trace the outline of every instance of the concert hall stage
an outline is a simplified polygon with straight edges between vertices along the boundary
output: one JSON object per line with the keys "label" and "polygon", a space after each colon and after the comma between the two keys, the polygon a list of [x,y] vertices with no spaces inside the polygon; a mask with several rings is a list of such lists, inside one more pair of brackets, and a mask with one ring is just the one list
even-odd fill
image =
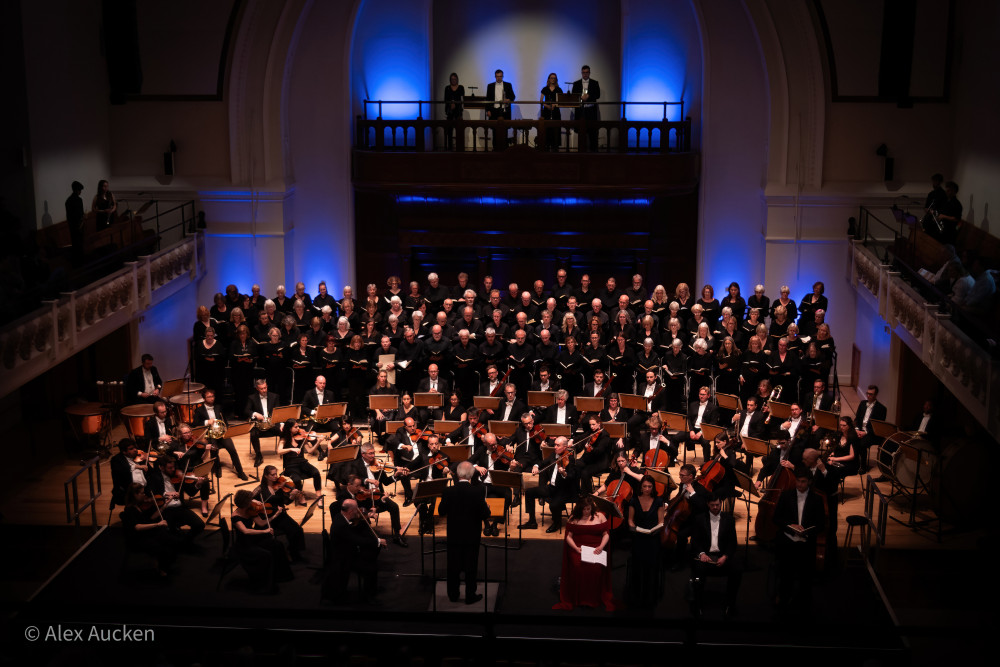
{"label": "concert hall stage", "polygon": [[[337,664],[437,664],[441,659],[453,664],[559,663],[564,664],[656,664],[698,656],[783,659],[804,658],[810,663],[903,664],[909,657],[876,584],[863,564],[851,564],[833,578],[816,583],[813,613],[777,618],[768,595],[772,556],[762,548],[750,547],[735,618],[723,619],[724,579],[708,581],[702,618],[693,619],[685,595],[689,571],[666,572],[663,595],[655,610],[595,610],[553,611],[563,543],[553,540],[526,540],[518,551],[511,540],[504,584],[504,549],[488,548],[488,579],[499,582],[499,597],[453,612],[433,611],[432,556],[423,556],[427,576],[421,576],[420,537],[412,535],[408,550],[391,545],[379,558],[379,593],[373,602],[356,602],[357,580],[352,577],[349,600],[342,605],[321,604],[319,593],[320,535],[308,534],[308,560],[293,564],[295,580],[281,584],[277,595],[253,595],[245,572],[238,567],[226,573],[219,588],[221,537],[210,528],[197,541],[197,554],[181,554],[168,581],[157,580],[150,556],[133,552],[123,559],[123,536],[119,529],[105,529],[53,578],[8,625],[32,664],[81,657],[131,657],[143,665],[159,654],[175,662],[228,663],[240,657],[273,655],[301,660],[331,655]],[[156,649],[110,643],[25,641],[29,628],[89,629],[94,626],[152,630]],[[613,579],[616,598],[624,592],[628,550],[613,552]],[[443,551],[437,555],[437,572],[443,580],[446,561]],[[501,546],[504,540],[493,538],[488,543]]]}

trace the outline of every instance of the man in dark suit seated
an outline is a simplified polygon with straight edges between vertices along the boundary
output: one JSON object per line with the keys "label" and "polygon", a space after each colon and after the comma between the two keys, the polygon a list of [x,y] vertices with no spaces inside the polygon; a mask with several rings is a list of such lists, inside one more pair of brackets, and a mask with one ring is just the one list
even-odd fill
{"label": "man in dark suit seated", "polygon": [[[750,396],[746,401],[745,406],[745,410],[734,414],[732,421],[736,426],[736,433],[741,437],[749,437],[762,440],[767,440],[767,432],[766,415],[758,409],[758,397]],[[748,462],[752,466],[752,460],[748,454]]]}
{"label": "man in dark suit seated", "polygon": [[[440,377],[439,366],[435,363],[430,363],[427,369],[427,376],[421,379],[417,385],[416,393],[435,393],[440,394],[446,397],[450,395],[450,386],[447,380]],[[442,411],[441,408],[432,408],[432,416],[435,420],[440,419]]]}
{"label": "man in dark suit seated", "polygon": [[593,476],[599,476],[609,470],[612,450],[612,442],[607,433],[602,430],[600,418],[595,414],[591,414],[587,420],[587,432],[590,437],[578,446],[584,450],[579,462],[583,467],[581,474],[581,490],[585,493],[593,493]]}
{"label": "man in dark suit seated", "polygon": [[381,495],[380,499],[373,502],[372,508],[378,513],[385,511],[389,514],[393,543],[403,547],[409,546],[406,540],[401,534],[401,527],[399,506],[385,494],[384,485],[393,483],[393,481],[406,479],[409,474],[409,469],[398,464],[394,474],[387,473],[383,470],[374,471],[373,468],[377,468],[374,445],[366,443],[360,446],[359,457],[342,465],[338,470],[339,478],[337,482],[346,486],[351,475],[357,476],[361,481],[365,490],[371,491]]}
{"label": "man in dark suit seated", "polygon": [[374,535],[369,526],[361,525],[368,520],[362,516],[356,500],[349,498],[342,501],[340,511],[331,518],[329,564],[322,592],[323,599],[343,604],[351,571],[360,572],[363,582],[362,598],[367,598],[375,595],[377,591],[377,557],[379,549],[387,545],[385,540]]}
{"label": "man in dark suit seated", "polygon": [[174,450],[175,446],[174,432],[176,425],[164,401],[158,399],[153,406],[154,414],[146,419],[144,423],[144,433],[148,442],[152,442],[154,449],[163,444]]}
{"label": "man in dark suit seated", "polygon": [[[222,410],[215,402],[216,395],[214,389],[206,388],[202,393],[204,402],[195,409],[192,420],[195,427],[210,427],[218,421],[222,421]],[[241,461],[232,438],[224,438],[218,439],[210,437],[206,432],[204,437],[208,442],[219,449],[227,451],[238,477],[245,482],[248,478],[243,470]],[[212,471],[217,477],[221,477],[221,466],[220,459],[216,455],[216,463]]]}
{"label": "man in dark suit seated", "polygon": [[156,368],[153,364],[153,356],[149,354],[143,354],[141,358],[141,365],[131,371],[126,378],[124,392],[124,400],[127,405],[139,403],[152,403],[160,399],[160,393],[162,386],[162,381]]}
{"label": "man in dark suit seated", "polygon": [[[249,397],[244,412],[249,415],[251,420],[259,422],[265,420],[269,420],[279,400],[278,395],[269,391],[266,379],[256,379],[255,384],[256,392]],[[251,431],[251,445],[255,455],[254,465],[259,466],[263,461],[260,445],[260,438],[270,436],[276,437],[280,436],[280,424],[273,424],[267,428],[254,427]]]}
{"label": "man in dark suit seated", "polygon": [[693,449],[696,443],[701,443],[703,457],[706,462],[711,457],[709,440],[703,437],[700,425],[704,423],[715,425],[719,416],[716,402],[711,396],[711,390],[707,387],[700,387],[698,396],[698,400],[690,402],[688,408],[688,423],[692,429],[685,431],[681,431],[669,438],[676,448],[683,442],[689,449]]}
{"label": "man in dark suit seated", "polygon": [[555,398],[556,400],[555,404],[547,408],[542,423],[545,424],[566,424],[575,428],[578,423],[578,415],[576,407],[569,403],[569,393],[564,389],[560,389],[556,394]]}
{"label": "man in dark suit seated", "polygon": [[145,472],[148,467],[145,463],[137,463],[136,458],[138,451],[136,443],[130,439],[123,439],[118,442],[119,453],[109,459],[109,463],[112,477],[112,503],[116,506],[125,506],[125,496],[131,483],[146,484]]}
{"label": "man in dark suit seated", "polygon": [[811,414],[816,410],[829,411],[833,404],[835,398],[832,392],[827,391],[826,383],[819,379],[813,381],[813,387],[808,406],[808,413]]}
{"label": "man in dark suit seated", "polygon": [[857,408],[855,420],[856,433],[860,440],[857,454],[861,455],[860,470],[864,471],[868,469],[868,456],[871,445],[877,443],[876,439],[869,426],[870,420],[885,421],[887,417],[887,407],[877,400],[879,389],[875,384],[867,386],[866,400],[861,402]]}
{"label": "man in dark suit seated", "polygon": [[457,481],[455,485],[447,488],[442,495],[438,514],[447,517],[447,543],[448,573],[447,588],[449,599],[453,602],[458,602],[460,591],[460,579],[463,571],[465,575],[465,604],[473,604],[482,599],[482,594],[476,593],[477,583],[478,559],[481,541],[480,532],[484,522],[490,518],[490,509],[485,499],[484,489],[471,484],[475,466],[468,461],[463,461],[457,466],[456,473]]}
{"label": "man in dark suit seated", "polygon": [[[301,417],[304,418],[312,417],[314,412],[319,405],[324,405],[336,402],[334,392],[326,389],[327,382],[326,377],[322,375],[318,375],[315,379],[313,388],[306,391],[303,396],[301,406]],[[333,431],[334,425],[331,421],[324,424],[317,423],[313,425],[313,431],[320,433],[328,433]],[[326,456],[321,453],[319,460],[322,460]]]}
{"label": "man in dark suit seated", "polygon": [[692,546],[693,610],[695,616],[700,616],[705,580],[709,576],[727,577],[725,601],[725,614],[727,618],[733,614],[738,591],[742,580],[742,571],[736,562],[737,540],[735,521],[732,513],[721,513],[722,499],[714,494],[709,497],[707,504],[708,511],[693,521],[691,542]]}
{"label": "man in dark suit seated", "polygon": [[[555,449],[552,460],[533,464],[531,473],[539,476],[537,487],[528,488],[525,492],[528,521],[520,525],[518,529],[526,530],[538,528],[535,518],[536,501],[541,498],[547,500],[551,511],[552,523],[544,532],[553,533],[561,529],[562,521],[562,514],[567,504],[573,502],[579,494],[579,484],[580,468],[571,452],[567,454],[568,439],[561,436],[554,440]],[[564,466],[562,459],[565,453],[569,458]]]}
{"label": "man in dark suit seated", "polygon": [[812,576],[815,565],[817,536],[824,530],[826,519],[822,500],[811,487],[811,474],[803,467],[795,468],[796,487],[783,491],[776,505],[773,521],[779,530],[776,542],[776,559],[778,582],[778,606],[787,609],[794,600],[802,610],[807,610],[811,600]]}
{"label": "man in dark suit seated", "polygon": [[525,403],[515,396],[517,391],[514,383],[509,383],[504,387],[503,394],[503,400],[498,409],[484,409],[480,417],[481,421],[499,420],[504,421],[517,421],[524,413],[529,411]]}

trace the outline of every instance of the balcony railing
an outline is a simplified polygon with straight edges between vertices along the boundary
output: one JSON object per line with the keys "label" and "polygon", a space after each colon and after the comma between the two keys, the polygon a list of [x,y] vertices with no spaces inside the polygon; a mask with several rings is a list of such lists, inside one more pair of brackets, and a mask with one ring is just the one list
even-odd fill
{"label": "balcony railing", "polygon": [[[515,118],[510,120],[460,119],[454,120],[423,118],[423,112],[445,103],[440,101],[365,100],[365,114],[357,117],[355,144],[358,149],[380,151],[446,151],[479,152],[505,149],[510,145],[524,145],[564,152],[586,151],[624,153],[650,153],[691,152],[691,119],[683,117],[683,102],[616,102],[598,103],[604,115],[616,117],[603,120],[589,121],[584,119],[546,120],[539,118]],[[382,116],[383,106],[409,105],[418,108],[417,117],[408,119],[387,119]],[[662,110],[662,119],[630,119],[627,114],[650,107]],[[511,106],[523,109],[525,115],[533,116],[539,106],[539,102],[512,102]],[[674,107],[679,107],[681,120],[668,120]],[[554,129],[559,140],[548,146],[547,137]],[[591,146],[588,130],[597,132],[597,146]],[[377,111],[377,117],[369,118],[368,107]],[[494,141],[494,137],[508,137],[507,141]]]}

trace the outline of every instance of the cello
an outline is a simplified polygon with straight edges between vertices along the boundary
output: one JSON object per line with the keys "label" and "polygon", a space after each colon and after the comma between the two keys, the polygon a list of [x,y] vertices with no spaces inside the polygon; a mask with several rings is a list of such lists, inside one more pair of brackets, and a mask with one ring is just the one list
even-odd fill
{"label": "cello", "polygon": [[[633,487],[626,481],[624,472],[621,477],[608,485],[605,491],[605,498],[615,504],[621,514],[625,516],[624,506],[628,503],[633,493]],[[618,529],[622,524],[625,518],[620,518],[616,516],[612,516],[612,529]]]}
{"label": "cello", "polygon": [[779,465],[777,471],[768,480],[768,487],[758,503],[758,510],[755,521],[755,536],[759,542],[770,542],[775,539],[777,532],[773,519],[778,500],[783,492],[788,489],[795,488],[795,476],[792,469]]}
{"label": "cello", "polygon": [[[671,463],[670,454],[666,451],[660,449],[660,443],[658,439],[656,449],[649,449],[643,456],[643,464],[644,468],[652,468],[660,470],[664,470],[668,469]],[[658,497],[664,495],[666,488],[666,484],[659,482],[655,482],[655,491]]]}

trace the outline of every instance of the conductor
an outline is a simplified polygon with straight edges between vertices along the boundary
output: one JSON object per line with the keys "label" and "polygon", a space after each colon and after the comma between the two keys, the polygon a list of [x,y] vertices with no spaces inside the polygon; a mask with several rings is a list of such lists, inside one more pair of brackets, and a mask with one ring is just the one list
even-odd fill
{"label": "conductor", "polygon": [[482,487],[475,487],[470,483],[475,471],[471,462],[463,461],[456,467],[457,484],[444,490],[439,507],[439,514],[447,517],[447,590],[449,599],[453,602],[458,602],[460,590],[460,574],[465,572],[465,604],[473,604],[483,599],[483,594],[476,594],[478,562],[482,522],[490,517],[490,512]]}

